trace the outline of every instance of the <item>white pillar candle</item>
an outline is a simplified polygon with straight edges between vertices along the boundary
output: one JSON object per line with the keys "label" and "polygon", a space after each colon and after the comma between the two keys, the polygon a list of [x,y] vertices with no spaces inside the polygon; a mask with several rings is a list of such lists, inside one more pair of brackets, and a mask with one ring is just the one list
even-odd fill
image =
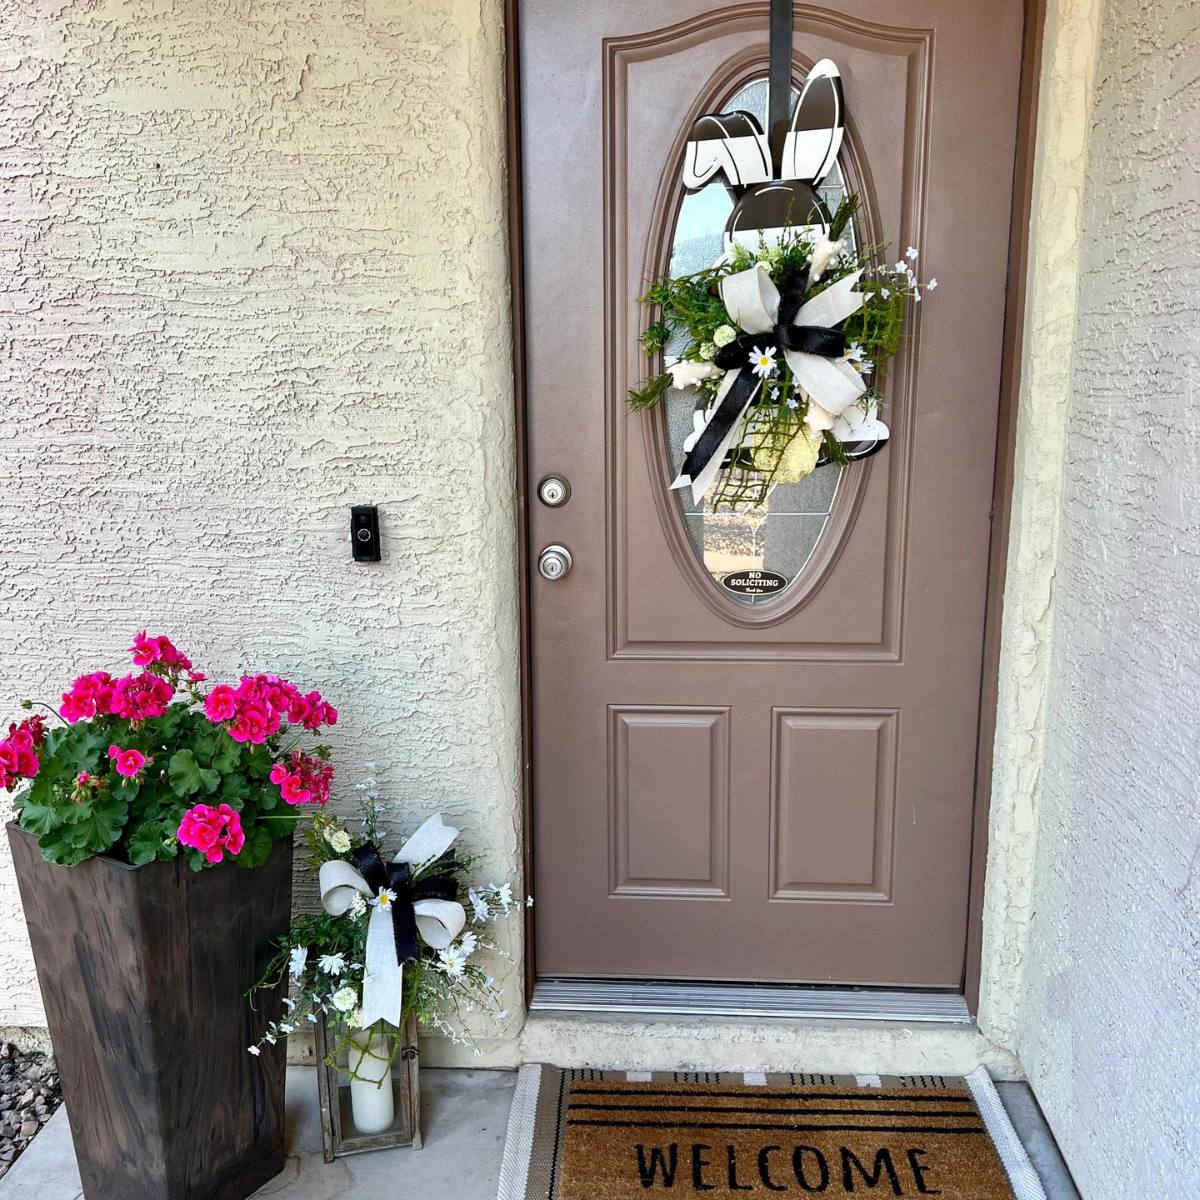
{"label": "white pillar candle", "polygon": [[389,1040],[385,1033],[357,1030],[350,1036],[349,1055],[352,1121],[359,1134],[376,1134],[389,1129],[393,1124],[395,1112],[389,1057]]}

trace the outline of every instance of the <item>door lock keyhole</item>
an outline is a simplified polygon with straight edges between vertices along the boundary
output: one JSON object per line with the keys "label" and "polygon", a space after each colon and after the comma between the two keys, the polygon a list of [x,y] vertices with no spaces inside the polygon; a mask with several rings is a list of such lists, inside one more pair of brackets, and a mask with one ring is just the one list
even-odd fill
{"label": "door lock keyhole", "polygon": [[566,547],[559,545],[551,545],[544,548],[539,555],[537,564],[540,575],[548,581],[556,581],[566,576],[572,568],[573,562],[571,554]]}

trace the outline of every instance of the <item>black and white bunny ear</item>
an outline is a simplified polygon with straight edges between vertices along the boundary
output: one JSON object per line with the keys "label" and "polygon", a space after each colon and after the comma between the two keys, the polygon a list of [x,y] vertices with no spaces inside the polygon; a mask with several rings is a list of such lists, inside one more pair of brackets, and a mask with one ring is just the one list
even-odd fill
{"label": "black and white bunny ear", "polygon": [[693,126],[687,146],[683,171],[683,181],[686,188],[693,191],[702,187],[718,172],[723,171],[732,186],[742,188],[772,179],[772,166],[769,142],[753,114],[739,110],[728,114],[710,114],[699,117]]}
{"label": "black and white bunny ear", "polygon": [[781,178],[805,180],[815,186],[827,175],[836,160],[843,139],[845,110],[841,78],[836,64],[831,59],[823,59],[816,63],[808,76],[795,109],[785,141],[781,167]]}

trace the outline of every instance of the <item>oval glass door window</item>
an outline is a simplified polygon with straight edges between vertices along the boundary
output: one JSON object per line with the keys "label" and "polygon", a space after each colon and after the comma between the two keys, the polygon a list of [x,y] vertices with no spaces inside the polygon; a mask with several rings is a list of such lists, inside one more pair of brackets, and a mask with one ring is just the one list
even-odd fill
{"label": "oval glass door window", "polygon": [[[782,594],[801,577],[825,529],[842,480],[844,469],[828,464],[799,482],[776,484],[760,506],[713,511],[708,498],[695,505],[687,488],[674,492],[692,547],[709,575],[727,597],[745,605],[760,605]],[[734,203],[723,183],[715,182],[684,197],[672,240],[670,275],[677,276],[711,267],[723,252],[723,231]],[[692,431],[695,392],[671,389],[666,396],[667,433],[673,466],[683,458],[683,442]],[[725,112],[740,109],[754,114],[765,129],[768,92],[767,78],[752,80],[724,105]],[[839,164],[835,166],[818,191],[831,210],[836,208],[845,190]],[[677,344],[666,347],[665,366],[675,362],[687,338],[682,333]]]}

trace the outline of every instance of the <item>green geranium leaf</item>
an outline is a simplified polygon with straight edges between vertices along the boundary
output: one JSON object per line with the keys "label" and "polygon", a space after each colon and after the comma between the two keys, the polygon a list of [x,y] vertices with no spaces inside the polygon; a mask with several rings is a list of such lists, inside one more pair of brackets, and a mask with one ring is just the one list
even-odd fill
{"label": "green geranium leaf", "polygon": [[143,865],[159,858],[168,858],[173,856],[175,851],[169,843],[174,843],[174,838],[165,832],[163,822],[156,820],[146,820],[139,824],[125,843],[131,863],[135,865]]}
{"label": "green geranium leaf", "polygon": [[[223,776],[219,796],[220,802],[228,804],[236,810],[240,812],[244,802],[251,792],[251,787],[245,777],[239,774],[228,773]],[[260,802],[258,808],[270,807]]]}
{"label": "green geranium leaf", "polygon": [[129,812],[129,802],[120,795],[99,793],[75,807],[75,818],[64,831],[64,837],[71,846],[84,852],[84,856],[100,853],[110,848],[119,838]]}
{"label": "green geranium leaf", "polygon": [[39,772],[32,785],[16,798],[14,806],[21,827],[39,835],[49,834],[62,820],[59,809],[53,797],[50,773],[44,769]]}
{"label": "green geranium leaf", "polygon": [[62,731],[63,736],[59,745],[51,750],[49,754],[59,772],[74,775],[85,771],[95,773],[108,741],[104,731],[91,724],[81,722]]}
{"label": "green geranium leaf", "polygon": [[220,774],[211,768],[201,768],[191,749],[177,751],[171,758],[168,769],[169,778],[174,792],[181,797],[191,795],[202,789],[207,795],[215,792],[220,784]]}
{"label": "green geranium leaf", "polygon": [[239,769],[241,761],[241,747],[232,739],[222,732],[210,762],[211,767],[224,775],[229,775]]}
{"label": "green geranium leaf", "polygon": [[66,839],[61,829],[39,839],[39,846],[46,861],[65,866],[73,866],[85,860],[91,854],[88,850],[71,845]]}
{"label": "green geranium leaf", "polygon": [[256,824],[246,832],[246,840],[242,850],[237,857],[238,864],[243,867],[252,868],[261,866],[269,856],[273,841],[266,825],[262,824]]}

